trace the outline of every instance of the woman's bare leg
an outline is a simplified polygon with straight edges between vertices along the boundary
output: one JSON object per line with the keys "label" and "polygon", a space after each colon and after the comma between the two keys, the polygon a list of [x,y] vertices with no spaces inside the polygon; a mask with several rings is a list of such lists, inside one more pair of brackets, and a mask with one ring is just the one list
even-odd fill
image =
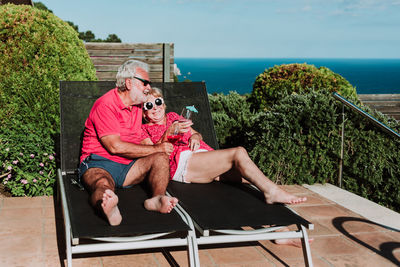
{"label": "woman's bare leg", "polygon": [[239,173],[241,177],[242,177],[254,185],[264,193],[266,202],[270,204],[275,203],[295,204],[306,201],[306,198],[299,198],[281,189],[274,183],[264,175],[261,171],[250,158],[246,150],[242,147],[232,148],[212,151],[196,153],[192,155],[188,162],[186,179],[190,182],[197,183],[207,183],[213,181],[215,177],[221,175],[221,180],[231,179],[238,181],[238,175],[222,175],[230,171],[230,174]]}

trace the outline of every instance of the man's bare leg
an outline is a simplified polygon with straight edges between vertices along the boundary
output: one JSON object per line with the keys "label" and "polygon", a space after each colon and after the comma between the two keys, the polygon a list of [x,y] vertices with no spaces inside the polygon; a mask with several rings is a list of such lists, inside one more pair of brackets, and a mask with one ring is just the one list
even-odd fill
{"label": "man's bare leg", "polygon": [[170,213],[176,205],[178,203],[178,199],[174,197],[170,197],[165,195],[158,195],[146,200],[144,203],[145,208],[148,210],[153,211],[157,211],[161,213]]}
{"label": "man's bare leg", "polygon": [[[198,153],[194,153],[189,160],[188,164],[186,177],[188,181],[195,183],[206,183],[210,182],[216,177],[221,175],[221,180],[227,180],[238,181],[242,177],[254,185],[264,193],[266,203],[270,204],[274,203],[295,204],[306,201],[306,197],[297,197],[283,190],[265,176],[250,158],[244,148],[240,147],[234,147],[236,148],[225,149]],[[228,172],[229,170],[229,175],[223,175]],[[237,173],[237,175],[232,175],[233,173]],[[207,169],[203,167],[207,165]]]}
{"label": "man's bare leg", "polygon": [[148,175],[148,181],[152,191],[152,197],[144,201],[144,205],[147,210],[153,211],[157,211],[161,213],[170,213],[178,202],[178,198],[167,196],[166,193],[166,189],[170,180],[169,167],[169,158],[167,154],[163,153],[157,153],[138,159],[128,173],[127,178],[124,183],[124,186],[134,184],[144,179],[147,173]]}
{"label": "man's bare leg", "polygon": [[122,219],[118,206],[118,196],[114,192],[115,184],[111,176],[108,172],[103,169],[99,168],[90,168],[84,173],[83,177],[83,181],[87,186],[91,193],[91,202],[92,206],[98,209],[104,214],[111,226],[119,225],[121,223]]}
{"label": "man's bare leg", "polygon": [[103,194],[103,196],[101,206],[103,210],[103,211],[107,218],[111,226],[119,225],[121,223],[122,219],[119,209],[117,205],[119,200],[117,195],[111,190],[110,189],[106,189],[106,190]]}

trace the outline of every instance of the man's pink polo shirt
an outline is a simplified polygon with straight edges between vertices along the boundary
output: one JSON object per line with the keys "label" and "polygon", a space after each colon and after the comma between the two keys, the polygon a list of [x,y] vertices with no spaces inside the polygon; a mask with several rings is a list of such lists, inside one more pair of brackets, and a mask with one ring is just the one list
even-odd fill
{"label": "man's pink polo shirt", "polygon": [[126,107],[118,94],[118,89],[116,88],[111,90],[98,99],[95,102],[85,123],[85,127],[80,162],[93,153],[119,163],[128,164],[133,160],[110,154],[102,145],[100,140],[103,136],[112,135],[119,135],[122,141],[139,144],[141,140],[142,110],[142,105],[137,105],[130,107]]}

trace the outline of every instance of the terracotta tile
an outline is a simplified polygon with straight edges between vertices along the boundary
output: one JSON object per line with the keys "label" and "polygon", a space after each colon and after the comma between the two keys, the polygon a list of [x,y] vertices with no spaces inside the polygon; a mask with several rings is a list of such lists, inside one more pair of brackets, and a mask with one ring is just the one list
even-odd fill
{"label": "terracotta tile", "polygon": [[380,232],[385,229],[381,227],[372,222],[367,219],[361,218],[356,218],[352,219],[350,217],[348,221],[344,221],[342,225],[341,225],[344,229],[347,232],[351,234],[358,233]]}
{"label": "terracotta tile", "polygon": [[16,235],[25,236],[35,236],[39,238],[41,237],[42,231],[42,220],[38,219],[30,220],[7,220],[7,218],[1,218],[0,221],[0,239],[3,240],[7,238],[12,237]]}
{"label": "terracotta tile", "polygon": [[254,262],[261,262],[265,260],[265,258],[262,253],[261,253],[253,246],[248,246],[234,247],[229,247],[209,249],[208,251],[213,261],[216,265],[231,264],[246,264]]}
{"label": "terracotta tile", "polygon": [[101,257],[102,263],[103,263],[102,267],[112,267],[116,266],[120,267],[141,266],[146,267],[146,266],[150,267],[157,266],[157,261],[153,254],[154,253],[140,253],[136,254],[124,255],[109,256]]}
{"label": "terracotta tile", "polygon": [[43,234],[47,236],[52,235],[56,236],[57,232],[56,225],[56,220],[53,218],[44,218],[43,220],[42,218],[43,226]]}
{"label": "terracotta tile", "polygon": [[288,192],[292,194],[298,195],[298,194],[302,195],[315,194],[310,190],[302,186],[298,185],[280,185],[278,186],[287,192]]}
{"label": "terracotta tile", "polygon": [[372,252],[376,253],[380,255],[393,255],[395,250],[400,250],[400,241],[392,238],[393,237],[386,233],[374,232],[376,233],[359,233],[352,235],[352,241],[368,249]]}
{"label": "terracotta tile", "polygon": [[360,216],[350,211],[345,209],[338,205],[319,205],[315,206],[298,206],[293,208],[302,216],[311,221],[317,219],[325,219],[339,217],[360,217]]}
{"label": "terracotta tile", "polygon": [[58,244],[56,235],[49,235],[51,236],[46,236],[42,238],[42,243],[43,251],[44,255],[58,255],[59,250],[58,248]]}
{"label": "terracotta tile", "polygon": [[[187,266],[189,265],[188,260],[188,255],[186,250],[175,250],[173,251],[169,251],[169,252],[173,258],[178,264],[180,266]],[[210,254],[208,249],[199,249],[199,259],[202,267],[203,266],[214,266],[214,262]]]}
{"label": "terracotta tile", "polygon": [[304,195],[307,197],[307,201],[305,202],[293,205],[290,205],[290,207],[295,209],[298,206],[305,206],[324,205],[328,205],[333,204],[335,203],[327,199],[323,198],[316,194],[310,194],[308,195]]}
{"label": "terracotta tile", "polygon": [[[369,224],[367,219],[366,221],[359,221],[359,218],[347,217],[350,220],[342,222],[344,224],[337,224],[331,219],[319,219],[313,220],[316,229],[314,229],[315,232],[311,231],[309,235],[319,235],[319,230],[323,230],[321,234],[324,235],[326,234],[329,235],[329,231],[331,235],[343,235],[356,233],[373,232],[382,232],[380,227],[370,223]],[[366,219],[360,218],[363,220]]]}
{"label": "terracotta tile", "polygon": [[320,237],[316,238],[311,246],[311,252],[321,256],[334,255],[332,256],[341,255],[360,255],[368,251],[364,248],[359,246],[353,242],[348,241],[348,240],[341,236],[335,237],[325,237]]}
{"label": "terracotta tile", "polygon": [[11,208],[1,210],[0,223],[1,221],[16,220],[25,220],[29,221],[34,220],[41,220],[43,213],[42,208],[37,207],[35,208],[15,208],[11,209]]}
{"label": "terracotta tile", "polygon": [[333,265],[331,266],[340,267],[356,266],[371,267],[384,266],[386,267],[397,266],[399,265],[393,263],[393,262],[388,260],[385,258],[375,254],[372,254],[363,256],[354,254],[355,255],[343,255],[337,256],[327,257],[324,259]]}
{"label": "terracotta tile", "polygon": [[46,218],[55,218],[55,214],[54,209],[53,207],[46,206],[48,207],[43,207],[43,217]]}
{"label": "terracotta tile", "polygon": [[57,255],[47,255],[45,256],[44,257],[44,267],[62,267],[67,266],[67,261],[63,259],[62,260],[64,263],[64,265],[61,265],[60,257]]}
{"label": "terracotta tile", "polygon": [[[285,259],[283,260],[284,264],[281,264],[283,263],[278,261],[273,263],[276,264],[273,266],[281,266],[300,267],[304,267],[305,265],[305,263],[304,258],[298,259]],[[332,265],[331,265],[325,260],[312,255],[312,262],[315,267],[332,267]]]}
{"label": "terracotta tile", "polygon": [[43,203],[43,198],[41,197],[10,197],[8,198],[4,198],[3,201],[3,207],[4,209],[15,208],[37,208],[42,207]]}
{"label": "terracotta tile", "polygon": [[41,249],[42,245],[41,243],[41,239],[36,236],[29,236],[23,234],[21,235],[14,235],[13,237],[9,237],[5,239],[2,238],[2,242],[0,242],[0,255],[11,258],[15,257],[19,257],[21,255],[37,255],[41,254]]}
{"label": "terracotta tile", "polygon": [[[217,265],[220,267],[269,267],[269,266],[273,267],[277,266],[275,264],[267,260],[262,260],[264,261],[255,261],[247,263],[235,264],[225,264]],[[202,264],[201,266],[203,266]]]}
{"label": "terracotta tile", "polygon": [[[85,258],[73,258],[72,261],[72,266],[75,267],[91,267],[102,266],[102,262],[100,257],[87,257]],[[64,266],[67,266],[67,262],[68,261],[64,260]]]}
{"label": "terracotta tile", "polygon": [[[162,267],[170,267],[171,265],[168,261],[163,253],[159,252],[155,253],[153,253],[153,257],[154,257],[157,263],[157,266]],[[175,258],[174,260],[176,261]],[[186,265],[181,265],[184,266]],[[172,255],[171,256],[172,258]]]}
{"label": "terracotta tile", "polygon": [[53,207],[54,209],[54,200],[53,198],[55,197],[51,196],[44,196],[40,197],[42,198],[42,203],[43,207]]}
{"label": "terracotta tile", "polygon": [[311,237],[317,238],[320,236],[327,236],[340,235],[340,234],[332,224],[330,219],[326,219],[328,220],[315,220],[311,222],[314,224],[314,229],[312,230],[307,231],[307,232],[310,238]]}
{"label": "terracotta tile", "polygon": [[19,252],[19,254],[12,253],[14,254],[10,255],[7,253],[2,253],[0,252],[1,257],[0,258],[0,266],[17,266],[15,267],[23,266],[36,267],[40,267],[44,266],[44,259],[42,255],[43,254],[27,254]]}
{"label": "terracotta tile", "polygon": [[[268,260],[274,264],[273,266],[305,266],[305,262],[303,254],[302,249],[289,246],[276,245],[269,241],[264,241],[267,245],[263,246],[259,246],[258,249]],[[326,261],[322,259],[318,256],[313,253],[311,245],[311,251],[312,259],[314,266],[330,266]],[[276,253],[275,249],[281,251],[280,253]],[[272,251],[271,246],[277,247]]]}
{"label": "terracotta tile", "polygon": [[[279,261],[291,259],[303,259],[303,252],[302,248],[294,247],[293,246],[281,245],[274,244],[273,242],[266,240],[262,240],[264,241],[259,241],[260,245],[261,246],[257,249],[266,257],[273,260],[274,262]],[[311,247],[311,253],[313,250],[313,244]]]}

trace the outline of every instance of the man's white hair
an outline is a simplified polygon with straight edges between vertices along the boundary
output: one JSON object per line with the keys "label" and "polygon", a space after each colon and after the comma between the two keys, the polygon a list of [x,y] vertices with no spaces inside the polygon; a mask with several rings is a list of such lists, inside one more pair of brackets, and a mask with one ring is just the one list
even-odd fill
{"label": "man's white hair", "polygon": [[137,60],[128,60],[118,68],[118,71],[116,75],[116,84],[117,88],[121,91],[125,91],[126,89],[125,79],[133,78],[136,74],[137,68],[141,68],[147,72],[149,72],[149,68],[148,64]]}

